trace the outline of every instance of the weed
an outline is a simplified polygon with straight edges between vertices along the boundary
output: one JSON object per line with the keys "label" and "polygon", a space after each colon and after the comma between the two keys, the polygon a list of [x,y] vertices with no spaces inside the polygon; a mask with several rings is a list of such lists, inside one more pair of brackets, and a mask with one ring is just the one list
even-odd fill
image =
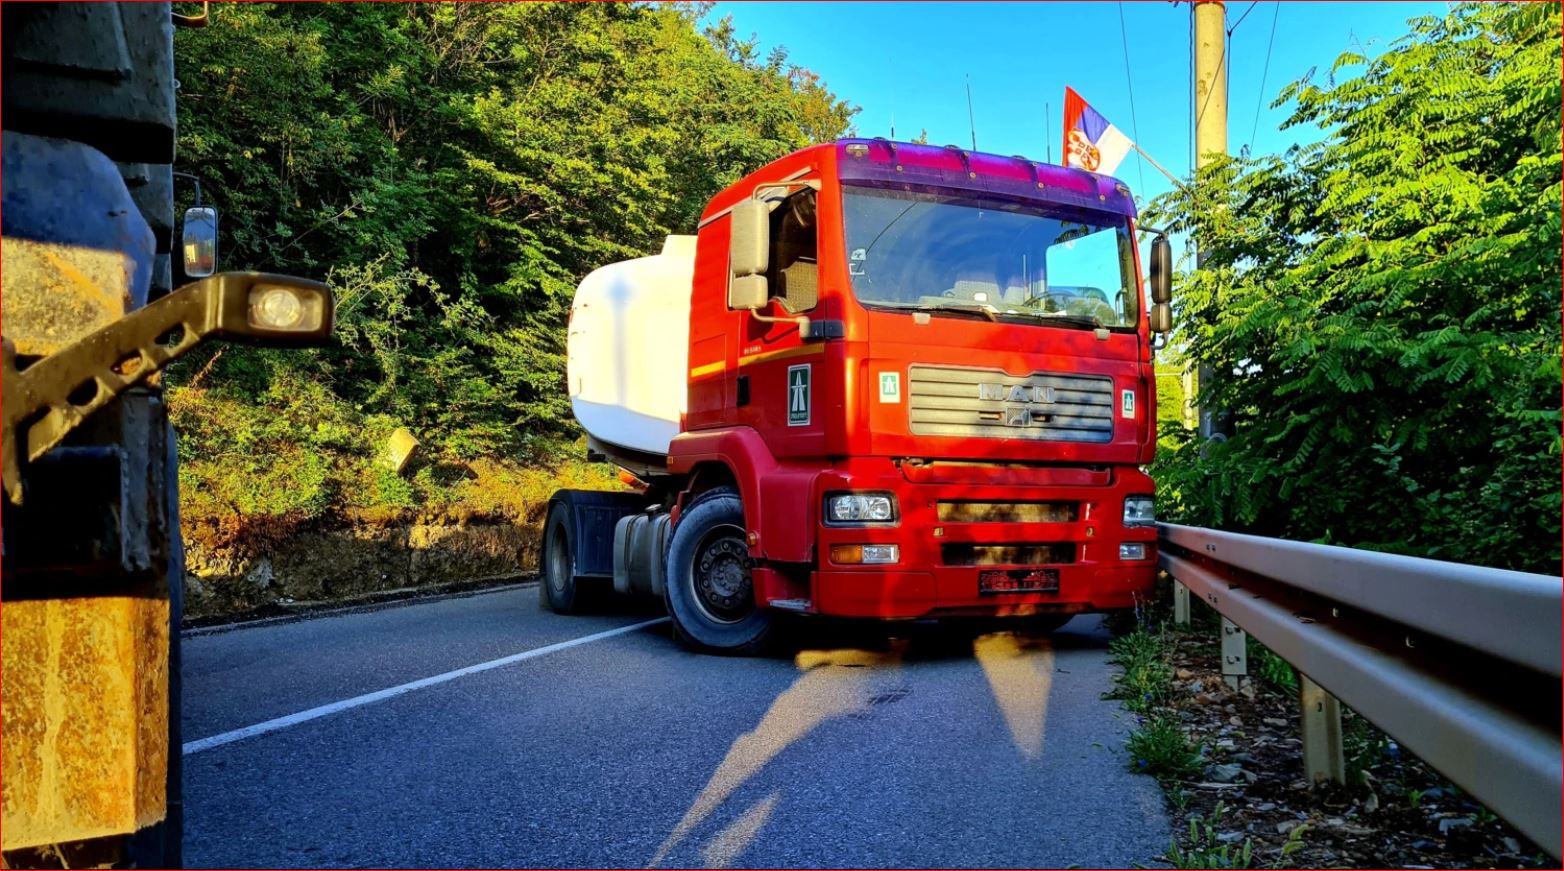
{"label": "weed", "polygon": [[1367,784],[1369,769],[1376,765],[1387,752],[1394,754],[1397,750],[1389,737],[1360,715],[1344,706],[1342,729],[1347,784],[1354,787]]}
{"label": "weed", "polygon": [[1282,847],[1277,861],[1270,866],[1274,868],[1280,867],[1282,861],[1304,847],[1302,837],[1309,828],[1308,824],[1300,824],[1291,830],[1286,841]]}
{"label": "weed", "polygon": [[1415,810],[1421,807],[1424,794],[1422,790],[1414,789],[1409,789],[1406,794],[1407,801],[1410,808]]}
{"label": "weed", "polygon": [[1248,635],[1247,641],[1249,658],[1254,667],[1254,673],[1261,680],[1275,689],[1288,692],[1298,691],[1299,683],[1296,671],[1291,664]]}
{"label": "weed", "polygon": [[1201,757],[1198,746],[1192,745],[1176,720],[1168,716],[1159,715],[1147,719],[1128,737],[1126,745],[1132,769],[1166,781],[1192,778],[1201,772]]}
{"label": "weed", "polygon": [[1169,645],[1161,633],[1138,629],[1113,639],[1109,646],[1109,660],[1122,668],[1124,672],[1115,678],[1115,686],[1107,697],[1122,700],[1131,711],[1143,712],[1153,709],[1171,697],[1173,672],[1169,660]]}
{"label": "weed", "polygon": [[1241,844],[1222,843],[1218,838],[1217,826],[1226,809],[1225,804],[1219,802],[1214,809],[1210,818],[1197,816],[1190,819],[1187,844],[1180,846],[1176,839],[1171,843],[1166,859],[1175,869],[1252,869],[1253,849],[1252,839],[1245,837]]}
{"label": "weed", "polygon": [[[1181,846],[1175,838],[1165,858],[1175,869],[1253,869],[1253,840],[1247,836],[1237,843],[1223,843],[1216,833],[1222,817],[1226,811],[1225,803],[1218,802],[1209,819],[1199,816],[1190,818],[1187,843]],[[1304,847],[1303,836],[1309,828],[1306,824],[1300,824],[1291,830],[1275,861],[1266,867],[1276,869],[1290,856]]]}

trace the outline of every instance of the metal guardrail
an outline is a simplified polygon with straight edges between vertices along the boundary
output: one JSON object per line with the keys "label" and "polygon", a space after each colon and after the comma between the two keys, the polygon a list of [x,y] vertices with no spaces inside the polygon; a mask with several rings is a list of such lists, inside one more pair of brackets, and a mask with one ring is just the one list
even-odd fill
{"label": "metal guardrail", "polygon": [[[1564,612],[1564,579],[1346,548],[1274,539],[1160,523],[1161,567],[1191,592],[1294,666],[1303,674],[1305,749],[1325,747],[1340,759],[1339,718],[1333,729],[1322,713],[1334,712],[1336,703],[1318,688],[1340,699],[1557,857],[1564,857],[1561,797],[1564,793],[1561,663],[1561,616]],[[1305,759],[1309,772],[1331,771],[1331,765]]]}

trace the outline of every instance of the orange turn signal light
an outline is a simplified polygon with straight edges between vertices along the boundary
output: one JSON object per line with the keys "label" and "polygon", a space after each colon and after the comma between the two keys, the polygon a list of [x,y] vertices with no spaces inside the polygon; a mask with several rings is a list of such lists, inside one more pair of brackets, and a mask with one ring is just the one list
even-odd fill
{"label": "orange turn signal light", "polygon": [[840,565],[889,564],[899,563],[899,546],[892,544],[850,544],[848,545],[832,545],[829,551],[831,562]]}

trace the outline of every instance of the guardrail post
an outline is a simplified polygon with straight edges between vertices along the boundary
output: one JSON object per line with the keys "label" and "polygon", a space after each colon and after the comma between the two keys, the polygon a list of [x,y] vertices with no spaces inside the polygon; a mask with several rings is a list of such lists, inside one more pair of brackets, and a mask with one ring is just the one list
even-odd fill
{"label": "guardrail post", "polygon": [[1173,584],[1174,624],[1187,625],[1190,621],[1190,595],[1188,587],[1174,578]]}
{"label": "guardrail post", "polygon": [[1328,781],[1340,784],[1345,783],[1345,772],[1340,705],[1337,699],[1300,671],[1299,678],[1303,756],[1306,780],[1311,784]]}
{"label": "guardrail post", "polygon": [[1221,621],[1221,641],[1222,671],[1224,679],[1231,690],[1240,690],[1248,678],[1246,633],[1243,629],[1224,616]]}

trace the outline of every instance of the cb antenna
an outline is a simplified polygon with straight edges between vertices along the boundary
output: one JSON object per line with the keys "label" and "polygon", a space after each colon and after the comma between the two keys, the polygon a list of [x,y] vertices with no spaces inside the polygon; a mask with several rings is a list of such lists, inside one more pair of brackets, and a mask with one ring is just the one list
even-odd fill
{"label": "cb antenna", "polygon": [[1052,141],[1051,136],[1051,103],[1045,102],[1045,141],[1047,152],[1046,162],[1052,163],[1051,145]]}
{"label": "cb antenna", "polygon": [[974,152],[977,150],[975,134],[975,123],[973,114],[970,81],[970,74],[966,73],[966,91],[969,114],[969,128],[971,136],[972,148]]}

